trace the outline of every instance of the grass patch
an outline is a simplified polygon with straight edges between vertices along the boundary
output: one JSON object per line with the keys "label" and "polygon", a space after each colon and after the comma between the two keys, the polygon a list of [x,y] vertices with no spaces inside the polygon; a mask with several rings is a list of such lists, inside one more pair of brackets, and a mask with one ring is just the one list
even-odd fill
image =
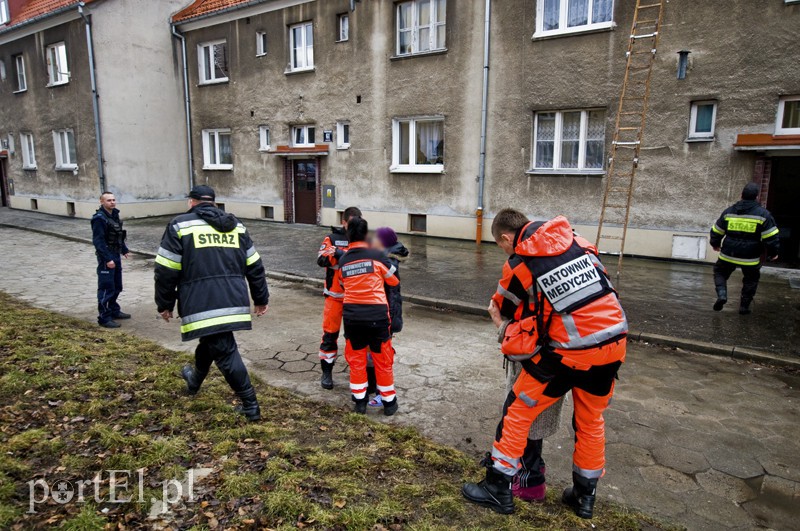
{"label": "grass patch", "polygon": [[[663,525],[639,513],[601,503],[592,522],[580,520],[560,505],[555,495],[542,505],[518,503],[516,515],[504,517],[465,502],[458,492],[463,481],[479,479],[482,473],[475,461],[455,449],[432,443],[413,428],[380,424],[341,408],[316,402],[256,381],[264,421],[250,424],[230,410],[235,398],[222,377],[214,371],[196,397],[182,396],[179,369],[190,357],[126,334],[98,329],[95,325],[32,308],[0,292],[0,460],[0,529],[56,527],[72,530],[167,527],[175,529],[329,529],[333,530],[554,529],[585,529],[632,530],[644,527],[663,529]],[[38,477],[54,486],[57,480],[75,482],[93,479],[99,473],[100,503],[94,501],[94,486],[87,486],[85,503],[39,503],[34,514],[28,513],[28,481]],[[142,470],[144,499],[122,504],[108,504],[108,470]],[[148,509],[161,498],[163,481],[183,481],[191,469],[204,471],[193,483],[193,501],[183,499],[159,520],[148,519]],[[131,488],[122,494],[137,498],[137,473],[131,473]]]}

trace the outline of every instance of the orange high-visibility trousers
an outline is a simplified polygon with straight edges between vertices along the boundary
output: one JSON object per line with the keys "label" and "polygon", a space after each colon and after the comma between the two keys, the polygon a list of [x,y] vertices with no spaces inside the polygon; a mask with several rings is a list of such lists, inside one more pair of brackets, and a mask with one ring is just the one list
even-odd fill
{"label": "orange high-visibility trousers", "polygon": [[388,321],[385,326],[376,327],[364,325],[345,323],[345,334],[346,338],[345,357],[349,365],[350,373],[350,384],[353,397],[358,400],[365,398],[368,386],[367,365],[367,358],[368,350],[371,354],[375,370],[377,388],[384,402],[392,402],[396,397],[393,375],[394,349],[392,345]]}
{"label": "orange high-visibility trousers", "polygon": [[322,325],[323,331],[322,340],[320,346],[319,356],[320,360],[326,361],[332,363],[336,360],[338,353],[338,339],[342,322],[343,306],[343,299],[332,296],[325,296]]}
{"label": "orange high-visibility trousers", "polygon": [[[549,382],[541,382],[525,371],[520,374],[506,402],[503,417],[499,424],[492,454],[495,469],[509,476],[515,475],[520,467],[520,461],[525,449],[530,426],[539,414],[571,389],[574,405],[573,426],[577,435],[573,455],[573,471],[586,478],[598,478],[603,475],[605,464],[605,433],[603,413],[610,402],[614,387],[614,380],[621,361],[595,366],[587,370],[576,370],[559,363],[548,368],[553,377]],[[624,357],[625,341],[615,345],[611,348],[620,349]]]}

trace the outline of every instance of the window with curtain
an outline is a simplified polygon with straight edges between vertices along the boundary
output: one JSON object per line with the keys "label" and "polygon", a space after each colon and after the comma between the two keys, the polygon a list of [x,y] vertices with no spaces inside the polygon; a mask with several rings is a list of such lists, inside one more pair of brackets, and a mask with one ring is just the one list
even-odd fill
{"label": "window with curtain", "polygon": [[714,138],[716,111],[717,105],[715,101],[700,101],[691,103],[689,139],[706,139],[710,140]]}
{"label": "window with curtain", "polygon": [[441,173],[444,168],[445,145],[444,132],[444,119],[440,117],[425,117],[427,118],[397,119],[393,120],[393,159],[390,171],[397,172],[422,173]]}
{"label": "window with curtain", "polygon": [[445,49],[446,11],[446,0],[413,0],[397,3],[397,13],[396,17],[397,23],[397,55],[408,55]]}
{"label": "window with curtain", "polygon": [[613,14],[614,0],[537,0],[537,19],[535,36],[547,36],[562,33],[573,33],[613,27]]}
{"label": "window with curtain", "polygon": [[229,170],[233,168],[231,137],[231,133],[230,129],[207,129],[202,131],[203,148],[204,158],[203,169],[212,170]]}
{"label": "window with curtain", "polygon": [[602,173],[604,167],[605,147],[605,112],[601,110],[571,110],[567,111],[557,111],[537,112],[534,116],[532,171],[552,172],[563,169],[565,173],[573,172]]}

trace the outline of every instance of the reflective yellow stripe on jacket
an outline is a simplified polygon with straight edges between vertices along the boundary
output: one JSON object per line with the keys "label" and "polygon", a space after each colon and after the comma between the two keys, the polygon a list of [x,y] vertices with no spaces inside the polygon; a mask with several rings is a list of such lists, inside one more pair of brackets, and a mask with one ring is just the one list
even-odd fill
{"label": "reflective yellow stripe on jacket", "polygon": [[206,328],[239,322],[251,322],[250,307],[232,307],[212,310],[182,317],[181,322],[181,333],[188,333],[200,329]]}

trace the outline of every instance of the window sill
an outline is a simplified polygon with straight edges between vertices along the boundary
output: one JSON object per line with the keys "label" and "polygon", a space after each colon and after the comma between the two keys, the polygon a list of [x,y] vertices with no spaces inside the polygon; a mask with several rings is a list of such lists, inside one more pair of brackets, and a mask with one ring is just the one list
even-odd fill
{"label": "window sill", "polygon": [[73,172],[77,170],[78,169],[77,165],[69,165],[67,166],[57,166],[55,167],[55,171],[60,172]]}
{"label": "window sill", "polygon": [[204,170],[214,171],[217,170],[232,170],[234,165],[230,164],[226,164],[224,165],[205,165],[201,168]]}
{"label": "window sill", "polygon": [[[774,134],[774,136],[789,136],[800,135],[800,129],[782,129],[780,130],[776,130]],[[798,3],[800,3],[800,0],[798,0]]]}
{"label": "window sill", "polygon": [[334,41],[336,44],[341,43],[349,42],[349,38],[347,39],[338,40]]}
{"label": "window sill", "polygon": [[264,57],[268,55],[267,53],[258,53],[257,52],[256,57]]}
{"label": "window sill", "polygon": [[403,174],[445,174],[443,165],[419,165],[417,166],[391,166],[389,169],[390,173]]}
{"label": "window sill", "polygon": [[685,143],[704,143],[711,142],[715,141],[715,137],[711,136],[713,137],[689,137],[685,139]]}
{"label": "window sill", "polygon": [[533,169],[526,171],[526,174],[531,175],[554,176],[605,176],[607,170],[601,169]]}
{"label": "window sill", "polygon": [[532,35],[531,40],[544,40],[554,38],[603,32],[613,31],[617,25],[613,22],[597,24],[590,27],[582,26],[560,30],[540,31],[536,32]]}
{"label": "window sill", "polygon": [[36,171],[38,167],[34,166],[24,166],[21,168],[25,171]]}
{"label": "window sill", "polygon": [[222,79],[218,79],[207,81],[200,81],[198,86],[214,85],[227,83],[229,82],[229,78],[220,78]]}
{"label": "window sill", "polygon": [[13,94],[19,94],[27,92],[27,87],[26,89],[16,90],[18,91],[13,91]]}
{"label": "window sill", "polygon": [[289,75],[308,73],[316,71],[315,67],[309,67],[311,68],[292,69],[288,69],[284,71],[284,74],[288,76]]}
{"label": "window sill", "polygon": [[337,146],[337,148],[335,149],[343,151],[344,150],[349,150],[350,148],[350,144],[345,145]]}
{"label": "window sill", "polygon": [[46,88],[50,88],[55,87],[66,85],[70,82],[69,81],[66,81],[62,82],[48,84],[47,83]]}
{"label": "window sill", "polygon": [[443,48],[441,49],[433,50],[429,51],[412,53],[408,54],[390,56],[390,61],[395,61],[414,58],[420,57],[442,55],[448,52],[448,48]]}
{"label": "window sill", "polygon": [[259,148],[259,152],[265,153],[269,153],[271,150],[270,146],[265,148]]}

